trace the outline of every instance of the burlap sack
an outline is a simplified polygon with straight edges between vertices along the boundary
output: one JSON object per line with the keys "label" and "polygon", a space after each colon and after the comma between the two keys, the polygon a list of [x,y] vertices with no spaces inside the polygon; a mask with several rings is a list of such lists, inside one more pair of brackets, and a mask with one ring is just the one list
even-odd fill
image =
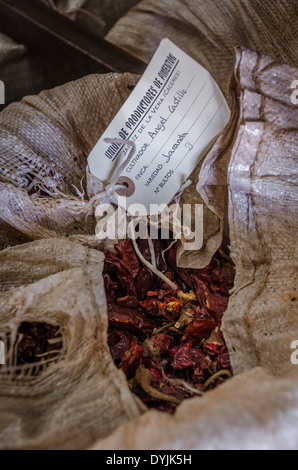
{"label": "burlap sack", "polygon": [[250,51],[238,49],[236,59],[235,78],[231,83],[239,100],[234,100],[232,112],[234,118],[207,161],[200,177],[199,187],[214,188],[211,202],[223,207],[223,199],[219,192],[220,186],[213,186],[212,173],[219,184],[228,161],[227,179],[228,183],[229,227],[232,256],[236,264],[236,276],[234,290],[223,323],[223,329],[229,348],[234,369],[237,374],[260,364],[278,374],[293,369],[289,356],[289,348],[293,340],[298,339],[297,304],[297,271],[298,249],[296,241],[298,228],[297,201],[298,107],[291,102],[291,85],[293,78],[298,76],[298,68],[277,65],[273,60]]}
{"label": "burlap sack", "polygon": [[20,244],[31,241],[29,240],[31,239],[7,223],[1,220],[0,221],[0,250],[2,250],[10,246],[14,246]]}
{"label": "burlap sack", "polygon": [[285,63],[298,67],[297,47],[298,43],[297,33],[298,25],[298,6],[296,1],[275,0],[274,2],[267,0],[143,0],[119,20],[106,36],[109,41],[120,46],[146,62],[151,58],[162,38],[167,37],[189,54],[209,71],[227,96],[230,78],[233,70],[234,62],[234,47],[242,46],[267,55],[280,63]]}
{"label": "burlap sack", "polygon": [[103,261],[103,254],[97,250],[90,249],[78,244],[64,240],[54,239],[39,240],[34,243],[27,243],[4,250],[0,254],[0,292],[3,293],[17,287],[29,285],[39,280],[63,271],[75,268],[97,267],[100,274]]}
{"label": "burlap sack", "polygon": [[[213,236],[221,238],[226,202],[229,206],[230,240],[237,273],[235,290],[224,318],[224,330],[236,376],[217,389],[200,398],[184,401],[173,418],[155,411],[144,412],[129,391],[123,375],[115,369],[107,349],[105,305],[100,273],[102,261],[88,248],[61,248],[56,258],[52,247],[41,254],[44,240],[23,246],[3,251],[2,279],[8,279],[0,297],[1,327],[15,331],[19,321],[37,319],[63,325],[65,332],[65,346],[57,362],[36,377],[16,377],[1,371],[1,441],[4,448],[82,448],[99,439],[95,447],[112,449],[153,448],[191,449],[197,448],[294,448],[298,446],[296,416],[298,407],[297,384],[297,366],[291,363],[291,341],[298,339],[294,294],[295,222],[293,159],[297,153],[297,108],[290,104],[290,82],[297,78],[297,69],[274,66],[270,60],[242,51],[238,56],[232,99],[233,121],[201,167],[198,190],[207,210],[216,214]],[[87,200],[97,191],[88,179],[83,180],[84,197],[79,196],[88,153],[129,93],[126,85],[133,85],[138,78],[126,75],[91,77],[22,101],[0,115],[2,134],[0,156],[11,172],[0,175],[0,216],[7,246],[13,226],[12,244],[25,241],[20,235],[34,239],[56,237],[52,246],[67,242],[58,238],[68,237],[90,245],[93,240],[94,219]],[[297,7],[294,2],[228,1],[184,1],[158,2],[146,0],[119,22],[107,37],[145,59],[151,57],[162,36],[167,36],[206,67],[227,94],[234,61],[233,47],[240,44],[268,54],[277,60],[297,66]],[[57,194],[42,199],[32,197],[32,188],[41,184],[44,190]],[[70,255],[64,266],[56,266],[63,250]],[[225,199],[224,189],[229,182],[229,191]],[[27,267],[28,258],[37,268]],[[93,259],[86,266],[86,256]],[[191,192],[197,183],[195,178]]]}
{"label": "burlap sack", "polygon": [[[143,407],[129,391],[124,374],[115,367],[107,345],[107,319],[105,297],[102,277],[103,253],[88,249],[71,242],[54,239],[48,239],[8,249],[0,253],[1,278],[2,290],[8,290],[0,295],[0,335],[9,335],[10,341],[4,367],[0,367],[0,447],[6,449],[69,449],[82,448],[92,443],[97,438],[106,436],[116,427],[138,415]],[[56,361],[46,356],[39,365],[15,366],[13,350],[18,340],[17,330],[22,322],[42,322],[59,326],[63,340],[63,348]]]}
{"label": "burlap sack", "polygon": [[[92,179],[88,178],[86,173],[87,157],[99,138],[130,93],[129,87],[135,85],[138,77],[127,74],[110,74],[106,75],[92,75],[45,92],[37,96],[26,97],[20,102],[9,105],[0,115],[0,219],[17,229],[31,239],[54,237],[66,237],[95,236],[95,220],[93,206],[89,204],[89,199],[103,187],[92,184]],[[38,189],[42,190],[42,198],[34,194]]]}
{"label": "burlap sack", "polygon": [[224,212],[223,188],[229,183],[229,220],[232,254],[236,264],[236,286],[224,319],[224,330],[236,376],[217,389],[208,393],[202,398],[193,398],[182,403],[173,417],[154,411],[146,412],[130,393],[123,374],[114,367],[107,346],[106,335],[107,323],[101,274],[102,256],[100,252],[63,240],[42,240],[1,251],[1,276],[4,293],[0,295],[1,330],[15,332],[21,321],[38,319],[63,326],[64,348],[57,361],[36,377],[30,377],[30,370],[19,375],[1,369],[1,441],[4,448],[82,448],[99,439],[91,448],[128,449],[297,448],[298,436],[295,416],[298,407],[297,366],[291,363],[291,342],[298,338],[294,290],[296,215],[295,194],[296,174],[292,163],[297,151],[297,109],[290,101],[291,89],[286,85],[297,70],[287,66],[276,66],[272,60],[249,51],[238,50],[233,85],[233,118],[212,151],[206,158],[201,169],[198,187],[206,203],[212,208]]}

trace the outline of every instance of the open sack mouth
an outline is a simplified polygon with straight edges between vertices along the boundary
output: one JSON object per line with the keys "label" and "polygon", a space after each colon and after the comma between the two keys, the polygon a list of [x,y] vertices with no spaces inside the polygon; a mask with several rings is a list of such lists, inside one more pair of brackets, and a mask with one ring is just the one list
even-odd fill
{"label": "open sack mouth", "polygon": [[199,395],[220,383],[232,373],[229,356],[220,327],[223,314],[227,307],[230,290],[233,286],[235,272],[233,263],[223,246],[216,252],[209,265],[200,270],[196,269],[178,268],[176,262],[176,246],[173,246],[173,240],[152,240],[154,254],[150,251],[149,242],[145,240],[138,240],[138,247],[145,259],[151,261],[154,255],[156,268],[165,274],[177,287],[175,291],[145,266],[141,265],[130,240],[126,239],[115,246],[115,252],[106,251],[105,255],[104,278],[109,320],[108,342],[114,362],[125,373],[131,390],[150,408],[173,412],[183,399]]}
{"label": "open sack mouth", "polygon": [[[217,386],[232,375],[232,369],[227,348],[220,328],[223,315],[228,305],[229,292],[233,286],[235,273],[234,265],[228,254],[228,249],[222,247],[216,252],[208,266],[202,269],[179,268],[176,263],[176,244],[171,240],[156,240],[152,242],[157,267],[177,288],[176,292],[139,261],[130,240],[126,239],[115,245],[114,251],[106,251],[103,273],[108,315],[108,343],[113,360],[126,376],[129,388],[138,396],[147,407],[173,413],[178,405],[185,399],[203,395],[203,393]],[[20,378],[38,378],[54,364],[58,367],[67,349],[63,331],[68,327],[29,319],[20,323],[13,332],[9,330],[0,339],[5,345],[5,365],[0,366],[2,379],[6,374],[14,384],[21,383]],[[152,253],[147,240],[137,240],[138,247],[145,259],[151,260]]]}
{"label": "open sack mouth", "polygon": [[[238,435],[259,429],[266,435],[278,413],[289,413],[298,404],[294,391],[297,383],[290,359],[290,343],[298,335],[295,308],[295,267],[292,262],[295,230],[295,199],[291,192],[294,176],[285,161],[279,166],[280,154],[291,162],[297,147],[297,111],[281,90],[293,72],[289,66],[277,66],[269,59],[247,50],[238,50],[233,86],[232,119],[206,158],[193,174],[193,183],[182,195],[187,201],[204,204],[204,244],[201,252],[185,252],[182,244],[169,239],[135,240],[143,259],[155,263],[157,270],[176,286],[174,290],[143,263],[130,239],[102,241],[95,236],[96,219],[91,201],[103,190],[102,184],[86,173],[86,158],[96,143],[98,132],[104,131],[139,79],[131,74],[90,76],[10,105],[0,115],[1,126],[0,156],[10,171],[0,171],[0,227],[1,241],[0,262],[0,333],[9,355],[9,363],[0,367],[0,416],[3,420],[2,446],[6,448],[80,448],[125,434],[129,431],[135,446],[170,447],[180,441],[196,449],[198,438],[207,449],[210,437],[216,434],[215,447],[226,438],[231,448]],[[169,426],[172,433],[174,444],[166,442]],[[229,249],[221,241],[229,230]],[[103,88],[106,92],[99,102],[97,92]],[[115,109],[111,109],[107,96],[112,96]],[[293,375],[281,380],[279,375],[289,372]],[[34,164],[43,171],[34,171]]]}

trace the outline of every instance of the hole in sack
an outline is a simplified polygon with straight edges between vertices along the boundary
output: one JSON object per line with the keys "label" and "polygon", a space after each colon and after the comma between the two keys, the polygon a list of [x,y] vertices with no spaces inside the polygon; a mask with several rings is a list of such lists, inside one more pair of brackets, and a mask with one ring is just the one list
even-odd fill
{"label": "hole in sack", "polygon": [[2,336],[2,340],[5,346],[5,360],[2,366],[5,372],[10,373],[36,376],[43,371],[53,363],[57,361],[63,349],[63,338],[60,327],[42,322],[22,322],[19,326],[14,340],[10,332]]}
{"label": "hole in sack", "polygon": [[[152,239],[156,268],[178,286],[176,291],[140,262],[129,239],[126,239],[115,245],[114,251],[105,251],[104,279],[109,318],[108,341],[112,357],[115,363],[125,374],[130,388],[148,407],[172,413],[183,400],[202,394],[219,385],[232,374],[228,351],[220,328],[223,315],[228,305],[229,293],[234,283],[235,269],[227,248],[223,246],[215,253],[209,265],[202,269],[179,268],[176,264],[176,245],[172,240]],[[153,252],[147,240],[137,239],[138,248],[145,259],[151,263]]]}

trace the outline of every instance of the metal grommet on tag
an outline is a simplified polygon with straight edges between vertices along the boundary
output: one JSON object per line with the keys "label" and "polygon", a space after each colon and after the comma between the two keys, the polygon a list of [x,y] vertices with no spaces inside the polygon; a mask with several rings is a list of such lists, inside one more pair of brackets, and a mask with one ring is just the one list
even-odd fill
{"label": "metal grommet on tag", "polygon": [[129,197],[133,195],[135,191],[135,183],[129,178],[125,176],[121,176],[118,181],[117,184],[120,184],[126,186],[126,188],[117,189],[116,192],[119,196],[125,197]]}

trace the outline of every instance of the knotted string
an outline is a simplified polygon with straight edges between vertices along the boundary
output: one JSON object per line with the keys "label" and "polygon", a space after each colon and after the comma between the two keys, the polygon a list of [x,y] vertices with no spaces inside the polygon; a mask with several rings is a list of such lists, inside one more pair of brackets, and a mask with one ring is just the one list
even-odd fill
{"label": "knotted string", "polygon": [[[144,223],[146,224],[146,231],[147,229],[147,221],[145,221],[143,217],[136,217],[133,221],[129,223],[128,227],[129,235],[131,239],[136,253],[139,258],[145,266],[149,269],[167,284],[170,286],[173,291],[177,291],[177,286],[158,269],[156,266],[155,252],[153,258],[151,249],[151,260],[155,264],[151,264],[148,260],[146,260],[140,251],[136,241],[135,232],[135,227],[139,222],[139,224]],[[154,252],[154,247],[151,239],[149,236],[147,230],[147,238],[149,242],[149,239]],[[149,245],[150,248],[150,242]]]}

